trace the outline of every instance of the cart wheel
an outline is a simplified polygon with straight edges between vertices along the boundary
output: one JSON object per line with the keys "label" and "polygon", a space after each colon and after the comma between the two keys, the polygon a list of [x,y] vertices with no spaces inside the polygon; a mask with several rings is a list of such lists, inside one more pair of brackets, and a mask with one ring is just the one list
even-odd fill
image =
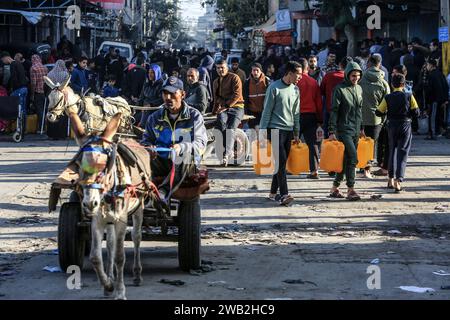
{"label": "cart wheel", "polygon": [[14,133],[12,137],[14,142],[19,143],[22,141],[23,137],[21,133],[17,131],[17,132]]}
{"label": "cart wheel", "polygon": [[244,131],[240,129],[236,129],[235,143],[234,148],[234,157],[230,163],[232,165],[236,166],[240,166],[244,165],[250,151],[250,143],[248,137]]}
{"label": "cart wheel", "polygon": [[61,269],[65,272],[70,265],[78,265],[82,270],[84,259],[86,240],[83,239],[83,235],[78,225],[81,220],[81,205],[77,202],[63,203],[60,211],[58,229],[58,243],[59,261]]}
{"label": "cart wheel", "polygon": [[200,221],[201,212],[199,198],[191,201],[181,201],[178,210],[179,229],[178,236],[178,259],[180,268],[184,271],[188,271],[192,269],[198,269],[200,266],[200,244],[201,240],[200,235]]}

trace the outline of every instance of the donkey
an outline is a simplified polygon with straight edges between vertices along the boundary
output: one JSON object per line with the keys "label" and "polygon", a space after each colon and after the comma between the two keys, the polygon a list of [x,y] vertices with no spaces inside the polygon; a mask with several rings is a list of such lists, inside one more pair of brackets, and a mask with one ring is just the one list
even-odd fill
{"label": "donkey", "polygon": [[[142,171],[134,166],[127,165],[123,158],[117,151],[117,144],[112,140],[118,129],[121,119],[121,114],[116,114],[107,125],[101,136],[86,135],[84,127],[77,113],[69,113],[75,136],[81,147],[77,161],[79,168],[79,185],[82,191],[82,208],[84,213],[91,217],[92,221],[91,225],[92,243],[90,254],[90,259],[107,296],[111,295],[115,289],[115,299],[126,300],[125,287],[123,278],[125,258],[124,242],[126,233],[128,215],[132,214],[133,226],[132,239],[134,243],[134,264],[133,268],[134,284],[138,286],[142,284],[142,267],[140,257],[140,244],[142,237],[141,231],[143,219],[144,198],[149,195],[148,189],[138,190],[136,186],[142,184]],[[109,225],[113,225],[113,237],[109,237],[107,243],[110,260],[114,260],[116,271],[116,279],[115,284],[111,264],[107,274],[104,270],[102,256],[102,242],[105,229]],[[146,157],[145,161],[149,162],[149,154],[145,152]]]}
{"label": "donkey", "polygon": [[83,124],[87,133],[92,133],[97,134],[103,132],[112,116],[118,113],[122,114],[121,122],[118,131],[122,133],[133,133],[132,116],[132,111],[126,100],[120,97],[114,98],[108,98],[104,99],[98,96],[92,96],[78,95],[68,86],[70,82],[70,76],[61,84],[55,83],[49,78],[44,75],[44,82],[52,89],[47,98],[49,102],[48,108],[47,119],[51,122],[55,122],[64,114],[77,113],[83,120]]}

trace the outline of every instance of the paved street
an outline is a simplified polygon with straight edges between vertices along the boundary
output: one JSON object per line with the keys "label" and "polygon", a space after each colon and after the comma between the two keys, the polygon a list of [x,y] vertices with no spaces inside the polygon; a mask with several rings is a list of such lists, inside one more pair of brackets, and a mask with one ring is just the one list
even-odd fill
{"label": "paved street", "polygon": [[[238,168],[210,167],[211,191],[202,198],[202,258],[208,272],[197,275],[183,273],[178,268],[176,243],[143,242],[144,284],[140,287],[132,287],[132,243],[127,243],[126,283],[128,299],[450,299],[450,290],[441,290],[442,285],[450,285],[450,277],[432,274],[440,269],[450,273],[450,140],[425,141],[423,136],[416,136],[413,141],[412,156],[407,170],[406,191],[400,195],[385,191],[386,181],[380,177],[371,181],[358,177],[357,186],[363,196],[362,202],[332,201],[326,198],[332,180],[325,175],[318,181],[305,180],[305,176],[289,176],[289,185],[296,201],[291,208],[279,207],[265,198],[268,193],[270,178],[254,176],[250,165]],[[22,144],[11,143],[8,137],[2,136],[0,142],[0,299],[103,299],[103,292],[87,259],[82,276],[83,289],[71,291],[66,288],[67,274],[43,271],[44,266],[58,266],[58,258],[55,254],[58,212],[48,213],[47,202],[51,182],[63,169],[76,150],[75,144],[70,141],[48,141],[36,136],[28,136]],[[369,290],[366,283],[369,275],[365,272],[375,258],[381,271],[381,290]],[[429,287],[435,289],[435,293],[414,293],[403,291],[398,286]],[[160,279],[181,280],[186,283],[180,287],[160,283]],[[375,195],[382,195],[381,199],[371,199]],[[290,284],[284,280],[298,280]]]}

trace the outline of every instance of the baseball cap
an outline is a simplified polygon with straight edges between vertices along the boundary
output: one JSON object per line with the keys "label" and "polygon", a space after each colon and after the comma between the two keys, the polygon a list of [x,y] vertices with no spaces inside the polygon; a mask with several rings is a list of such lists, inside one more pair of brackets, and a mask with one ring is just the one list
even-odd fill
{"label": "baseball cap", "polygon": [[162,89],[163,91],[167,91],[173,93],[174,93],[179,90],[184,90],[183,82],[178,78],[173,76],[170,76],[163,84]]}

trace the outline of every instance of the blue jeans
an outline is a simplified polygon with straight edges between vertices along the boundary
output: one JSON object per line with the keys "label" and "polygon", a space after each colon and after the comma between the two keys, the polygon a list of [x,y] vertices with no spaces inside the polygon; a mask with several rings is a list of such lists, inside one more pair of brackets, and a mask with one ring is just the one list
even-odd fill
{"label": "blue jeans", "polygon": [[[222,132],[223,139],[225,151],[225,156],[230,158],[233,154],[233,150],[235,139],[235,129],[239,126],[244,115],[244,108],[229,108],[229,109],[219,114],[217,120],[216,128]],[[227,130],[229,133],[229,137],[227,137]]]}

